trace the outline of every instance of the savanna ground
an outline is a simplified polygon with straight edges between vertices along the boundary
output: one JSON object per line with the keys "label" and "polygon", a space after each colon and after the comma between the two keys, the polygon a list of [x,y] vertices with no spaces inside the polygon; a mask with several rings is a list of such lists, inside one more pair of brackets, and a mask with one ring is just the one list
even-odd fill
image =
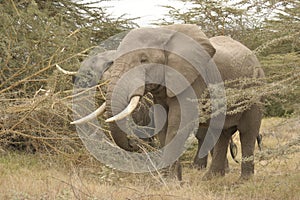
{"label": "savanna ground", "polygon": [[[119,172],[104,166],[90,157],[82,158],[82,162],[72,162],[60,155],[32,154],[14,153],[2,151],[0,159],[0,199],[125,199],[129,200],[150,199],[168,200],[166,199],[182,199],[300,199],[300,168],[299,133],[300,126],[299,121],[299,117],[294,118],[268,118],[264,119],[261,129],[263,136],[263,149],[261,153],[256,146],[256,151],[258,156],[255,161],[255,175],[250,181],[239,182],[240,165],[236,163],[228,156],[230,164],[230,172],[224,177],[216,178],[210,181],[202,181],[201,178],[204,172],[189,168],[196,149],[192,148],[184,155],[183,160],[184,165],[183,172],[184,183],[180,185],[177,181],[171,180],[164,180],[157,174],[132,174]],[[238,141],[237,135],[234,141]]]}

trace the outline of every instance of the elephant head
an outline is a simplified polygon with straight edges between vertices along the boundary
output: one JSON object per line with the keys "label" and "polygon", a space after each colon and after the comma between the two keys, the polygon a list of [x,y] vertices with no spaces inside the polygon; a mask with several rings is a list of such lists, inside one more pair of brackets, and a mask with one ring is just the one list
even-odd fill
{"label": "elephant head", "polygon": [[[85,60],[83,62],[80,67],[79,71],[68,71],[62,68],[58,65],[55,66],[59,71],[67,75],[73,76],[73,81],[76,86],[83,89],[87,89],[94,86],[98,84],[101,79],[102,83],[111,79],[111,72],[113,71],[114,65],[113,65],[116,55],[116,50],[111,50],[103,52],[94,54],[90,56]],[[148,93],[142,99],[137,109],[133,112],[132,117],[134,121],[138,126],[133,130],[138,134],[145,134],[146,132],[150,132],[150,136],[153,130],[152,126],[151,116],[151,112],[150,108],[153,100],[152,95]],[[100,111],[101,114],[104,109],[99,109],[96,111]],[[78,120],[77,123],[81,123],[81,120]],[[149,140],[152,141],[153,137]],[[148,127],[142,128],[144,126]]]}
{"label": "elephant head", "polygon": [[56,65],[56,68],[63,73],[67,75],[72,75],[73,77],[73,82],[74,82],[84,88],[95,86],[101,79],[104,80],[109,80],[111,75],[110,76],[111,67],[114,61],[116,55],[116,51],[114,50],[110,50],[108,51],[102,52],[88,57],[81,65],[79,70],[77,71],[68,71],[63,69],[58,65]]}

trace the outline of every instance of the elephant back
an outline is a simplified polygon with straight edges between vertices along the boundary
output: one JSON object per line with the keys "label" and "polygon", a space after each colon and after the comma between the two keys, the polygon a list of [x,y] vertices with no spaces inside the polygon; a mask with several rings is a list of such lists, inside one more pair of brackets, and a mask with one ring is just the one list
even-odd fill
{"label": "elephant back", "polygon": [[212,44],[216,50],[216,52],[213,58],[214,61],[218,67],[219,70],[224,81],[227,80],[231,80],[243,78],[264,78],[264,73],[257,58],[253,52],[248,48],[239,42],[229,37],[225,36],[217,36],[209,39]]}

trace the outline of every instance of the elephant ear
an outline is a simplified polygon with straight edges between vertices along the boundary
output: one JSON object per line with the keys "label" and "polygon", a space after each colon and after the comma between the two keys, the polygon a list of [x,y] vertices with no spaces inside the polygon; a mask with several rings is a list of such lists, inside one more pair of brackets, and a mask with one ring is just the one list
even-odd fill
{"label": "elephant ear", "polygon": [[[167,63],[165,63],[173,69],[171,70],[165,70],[165,82],[167,89],[167,94],[169,97],[173,97],[181,93],[188,87],[200,76],[206,76],[209,70],[209,63],[214,55],[216,50],[212,45],[209,40],[201,30],[197,26],[193,25],[174,25],[170,27],[165,27],[168,29],[175,30],[172,36],[166,44],[165,48],[167,56]],[[186,80],[178,85],[179,79],[185,79]],[[181,78],[178,75],[178,73],[182,75]]]}

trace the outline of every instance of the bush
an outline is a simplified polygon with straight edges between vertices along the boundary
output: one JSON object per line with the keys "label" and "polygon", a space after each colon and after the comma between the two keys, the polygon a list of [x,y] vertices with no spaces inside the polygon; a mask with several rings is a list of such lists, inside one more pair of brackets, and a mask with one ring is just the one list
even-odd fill
{"label": "bush", "polygon": [[130,20],[115,19],[106,14],[103,9],[97,8],[67,0],[41,1],[28,0],[22,1],[16,0],[12,1],[0,1],[0,77],[0,100],[1,104],[0,119],[0,147],[30,152],[41,151],[63,153],[68,154],[80,149],[82,145],[73,127],[69,125],[71,113],[72,78],[56,73],[55,65],[59,64],[65,68],[73,71],[78,69],[82,60],[87,56],[89,52],[103,40],[115,34],[136,27]]}
{"label": "bush", "polygon": [[288,54],[272,54],[265,57],[260,58],[262,66],[264,69],[266,76],[268,77],[267,80],[270,85],[279,83],[294,76],[296,78],[289,81],[284,82],[281,87],[282,89],[275,94],[267,97],[265,115],[268,116],[279,116],[277,117],[288,116],[294,113],[299,114],[300,112],[299,108],[300,102],[300,91],[299,68],[300,58],[299,54],[295,53],[290,53]]}

